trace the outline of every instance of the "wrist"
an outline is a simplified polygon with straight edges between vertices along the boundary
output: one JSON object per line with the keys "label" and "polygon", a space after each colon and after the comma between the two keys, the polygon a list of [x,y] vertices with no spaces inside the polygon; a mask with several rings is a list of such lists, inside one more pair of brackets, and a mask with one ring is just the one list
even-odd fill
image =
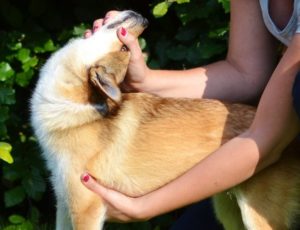
{"label": "wrist", "polygon": [[142,80],[135,82],[131,83],[131,85],[136,91],[141,92],[151,93],[151,79],[153,75],[153,71],[155,70],[150,69],[146,64],[145,66]]}
{"label": "wrist", "polygon": [[138,198],[134,198],[137,199],[134,203],[135,203],[134,214],[133,212],[134,218],[135,219],[141,221],[146,221],[155,216],[151,215],[151,205],[148,204],[146,199],[147,195],[145,195]]}

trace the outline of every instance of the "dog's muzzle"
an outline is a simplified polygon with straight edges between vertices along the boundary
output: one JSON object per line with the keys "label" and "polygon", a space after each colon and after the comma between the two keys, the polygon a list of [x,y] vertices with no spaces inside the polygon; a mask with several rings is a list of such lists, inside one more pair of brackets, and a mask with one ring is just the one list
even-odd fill
{"label": "dog's muzzle", "polygon": [[138,26],[145,28],[147,27],[149,23],[148,20],[139,14],[133,11],[129,10],[119,13],[121,14],[117,16],[116,20],[111,23],[108,26],[107,24],[107,29],[115,29],[120,27],[124,25],[126,25],[126,28],[130,29],[131,28]]}

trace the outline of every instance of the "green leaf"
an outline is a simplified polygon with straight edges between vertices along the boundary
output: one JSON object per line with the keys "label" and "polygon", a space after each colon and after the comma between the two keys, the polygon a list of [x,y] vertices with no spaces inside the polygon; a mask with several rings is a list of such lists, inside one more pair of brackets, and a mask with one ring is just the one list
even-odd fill
{"label": "green leaf", "polygon": [[186,55],[187,48],[186,47],[182,45],[177,45],[179,46],[171,47],[168,51],[167,49],[167,54],[170,59],[178,61],[185,59]]}
{"label": "green leaf", "polygon": [[34,71],[32,69],[28,69],[30,70],[24,72],[18,73],[16,75],[16,79],[15,79],[17,84],[22,87],[27,87],[30,82],[34,74]]}
{"label": "green leaf", "polygon": [[32,208],[31,206],[30,213],[30,220],[34,223],[38,223],[40,218],[40,213],[38,209],[39,208],[37,208],[33,206]]}
{"label": "green leaf", "polygon": [[214,56],[215,55],[222,53],[225,51],[225,47],[224,47],[219,44],[207,42],[208,43],[206,43],[202,46],[201,47],[201,57],[205,59],[208,59]]}
{"label": "green leaf", "polygon": [[229,28],[228,30],[228,27],[222,27],[224,28],[220,28],[210,31],[208,35],[209,38],[220,38],[225,37],[225,36],[228,32]]}
{"label": "green leaf", "polygon": [[48,38],[46,38],[39,42],[39,44],[34,47],[34,51],[35,53],[39,53],[52,52],[56,50],[57,48],[54,43],[52,39]]}
{"label": "green leaf", "polygon": [[13,31],[7,34],[7,39],[6,46],[11,50],[16,51],[22,48],[22,41],[25,39],[26,35],[17,31]]}
{"label": "green leaf", "polygon": [[5,62],[1,62],[0,65],[0,81],[5,81],[14,75],[14,71],[11,67],[9,63]]}
{"label": "green leaf", "polygon": [[160,3],[159,3],[154,7],[152,12],[154,16],[158,18],[164,16],[168,11],[168,9],[170,5],[171,4],[165,1]]}
{"label": "green leaf", "polygon": [[221,3],[225,12],[225,13],[229,13],[230,11],[230,0],[218,0],[219,3]]}
{"label": "green leaf", "polygon": [[16,56],[16,57],[19,61],[23,63],[27,62],[30,58],[30,50],[26,48],[21,48],[18,52]]}
{"label": "green leaf", "polygon": [[88,28],[88,27],[87,25],[82,23],[82,24],[73,27],[73,31],[72,32],[73,36],[82,36],[84,33]]}
{"label": "green leaf", "polygon": [[10,223],[15,224],[21,224],[25,222],[25,218],[19,215],[12,215],[8,217],[10,218],[9,219]]}
{"label": "green leaf", "polygon": [[57,48],[54,43],[52,39],[50,39],[46,41],[44,45],[44,50],[48,52],[51,52],[56,50]]}
{"label": "green leaf", "polygon": [[14,165],[8,165],[10,166],[6,165],[9,167],[3,167],[3,178],[4,178],[9,181],[12,182],[13,182],[22,177],[23,176],[22,172],[19,171],[14,168],[11,167],[16,166],[16,164],[12,164]]}
{"label": "green leaf", "polygon": [[6,162],[10,164],[12,164],[14,160],[13,159],[13,158],[10,153],[11,153],[12,147],[11,145],[5,142],[0,142],[0,159],[1,159]]}
{"label": "green leaf", "polygon": [[33,198],[36,199],[38,198],[39,193],[44,192],[46,188],[46,184],[43,178],[37,169],[33,169],[30,174],[23,179],[22,182],[23,187],[28,195]]}
{"label": "green leaf", "polygon": [[189,0],[176,0],[176,1],[178,4],[189,3],[191,1]]}
{"label": "green leaf", "polygon": [[144,50],[146,48],[147,44],[145,39],[140,37],[139,39],[138,39],[141,50]]}
{"label": "green leaf", "polygon": [[[23,62],[22,69],[25,71],[29,71],[31,67],[32,68],[35,67],[38,63],[38,58],[36,57],[31,57],[33,58],[29,58],[27,61]],[[31,80],[31,76],[32,76],[31,74],[30,78]]]}
{"label": "green leaf", "polygon": [[9,44],[8,43],[8,47],[12,50],[17,50],[22,48],[22,43],[20,42],[15,42],[17,43]]}
{"label": "green leaf", "polygon": [[4,193],[4,198],[5,206],[8,207],[12,207],[17,205],[21,203],[25,198],[25,192],[21,185],[17,187],[13,188],[14,189],[9,190]]}
{"label": "green leaf", "polygon": [[14,89],[2,87],[0,85],[0,104],[4,104],[9,105],[15,104],[15,91]]}
{"label": "green leaf", "polygon": [[5,122],[9,117],[9,108],[6,106],[0,106],[0,122]]}
{"label": "green leaf", "polygon": [[6,137],[7,135],[7,128],[5,124],[6,123],[0,122],[0,136],[2,137]]}

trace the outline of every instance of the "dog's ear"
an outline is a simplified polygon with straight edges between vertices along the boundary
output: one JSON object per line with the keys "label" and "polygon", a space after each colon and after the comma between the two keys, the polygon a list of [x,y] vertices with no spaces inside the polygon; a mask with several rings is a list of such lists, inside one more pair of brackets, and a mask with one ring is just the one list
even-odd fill
{"label": "dog's ear", "polygon": [[130,56],[129,52],[119,51],[110,53],[96,63],[95,66],[91,67],[89,71],[89,76],[91,81],[99,90],[99,92],[113,101],[117,104],[121,104],[121,93],[119,85],[124,79],[127,69],[129,61]]}
{"label": "dog's ear", "polygon": [[101,65],[99,66],[95,66],[90,68],[90,79],[93,84],[99,91],[99,92],[113,101],[118,104],[121,102],[121,92],[117,84],[117,82],[114,75],[110,73],[107,73],[106,67],[105,67]]}

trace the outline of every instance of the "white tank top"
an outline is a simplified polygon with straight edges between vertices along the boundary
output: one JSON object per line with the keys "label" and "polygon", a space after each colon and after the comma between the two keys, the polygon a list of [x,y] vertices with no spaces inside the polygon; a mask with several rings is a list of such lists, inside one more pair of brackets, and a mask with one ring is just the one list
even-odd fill
{"label": "white tank top", "polygon": [[293,12],[285,28],[282,29],[282,30],[277,27],[271,18],[271,17],[269,13],[269,0],[260,0],[260,4],[262,12],[264,22],[267,28],[277,39],[283,43],[283,44],[288,45],[292,39],[293,35],[296,33],[300,33],[300,0],[294,0],[294,3]]}

